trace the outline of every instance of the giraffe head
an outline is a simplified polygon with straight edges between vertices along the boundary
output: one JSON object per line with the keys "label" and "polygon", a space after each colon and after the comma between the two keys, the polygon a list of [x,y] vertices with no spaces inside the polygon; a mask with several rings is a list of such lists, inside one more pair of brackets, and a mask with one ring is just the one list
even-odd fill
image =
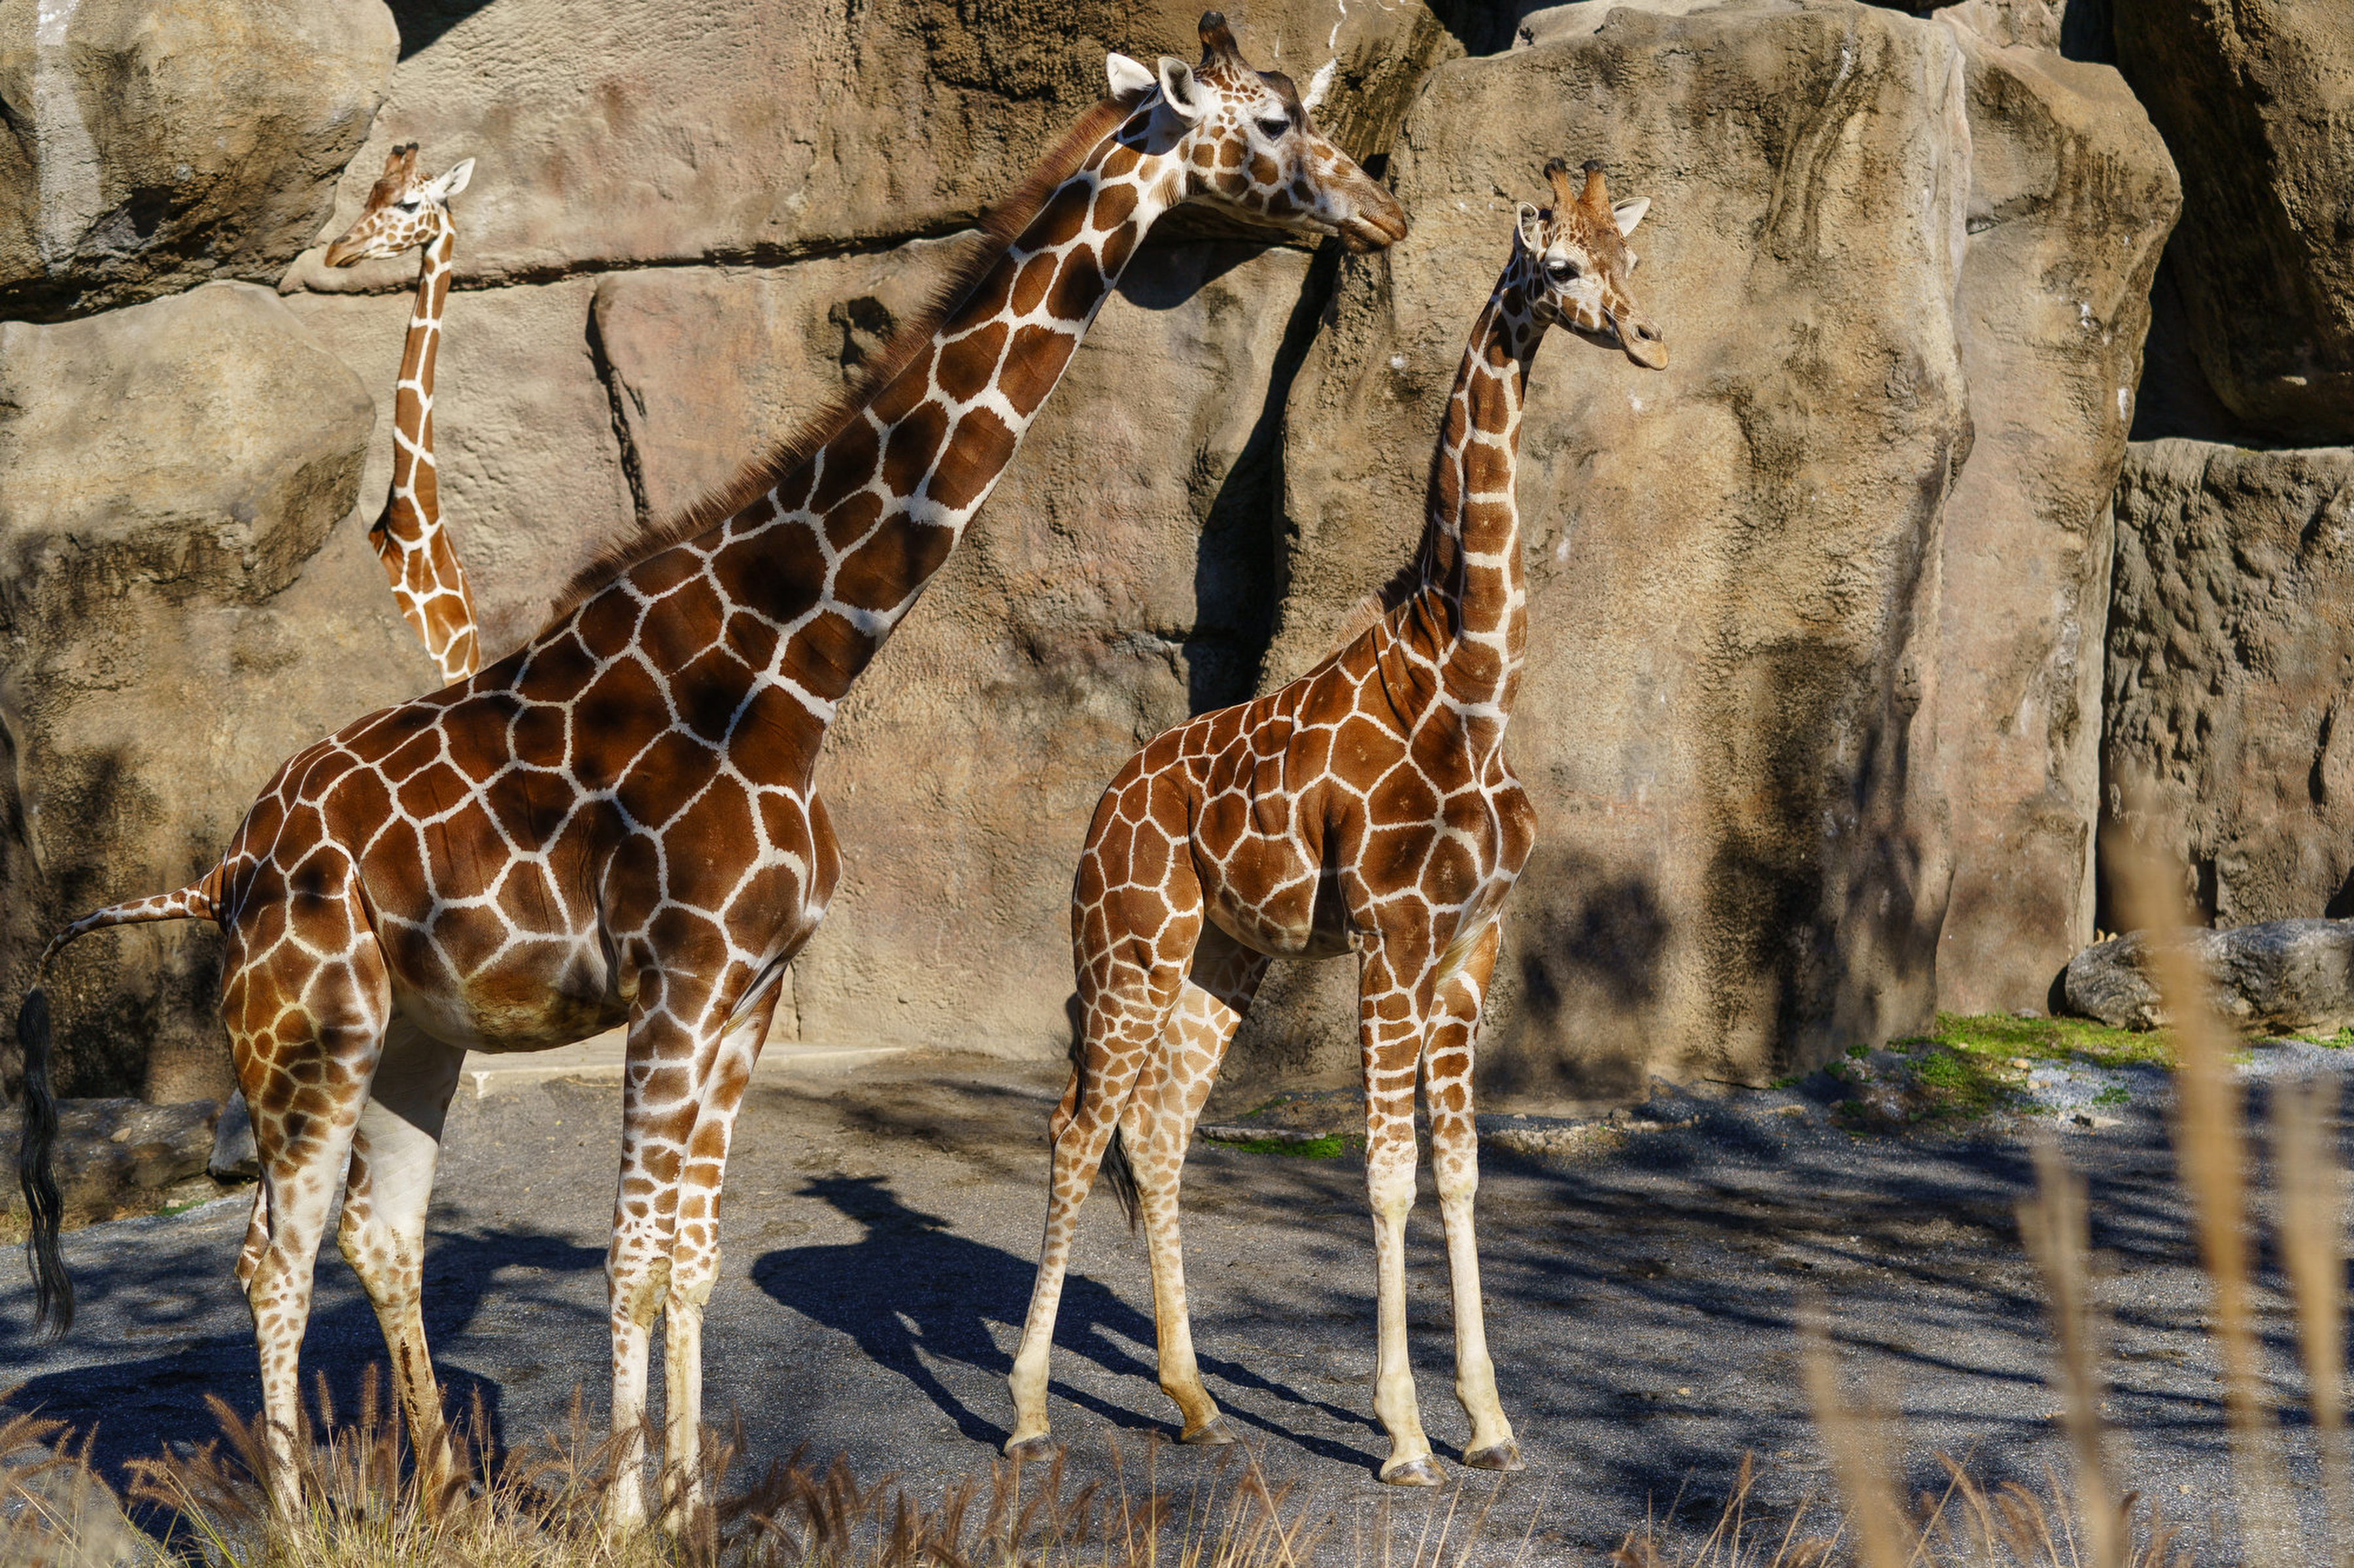
{"label": "giraffe head", "polygon": [[437,179],[424,180],[417,171],[417,143],[398,144],[387,153],[384,167],[368,194],[360,215],[349,229],[327,248],[324,260],[331,266],[345,267],[363,260],[398,256],[412,247],[429,242],[451,226],[446,203],[467,185],[474,161],[466,158]]}
{"label": "giraffe head", "polygon": [[1117,53],[1107,63],[1114,94],[1152,94],[1142,150],[1167,157],[1180,188],[1170,193],[1170,203],[1197,198],[1233,208],[1257,220],[1310,233],[1337,233],[1352,251],[1379,249],[1404,237],[1408,224],[1395,198],[1317,130],[1312,119],[1325,72],[1304,101],[1288,75],[1256,70],[1245,60],[1222,13],[1205,12],[1198,26],[1204,55],[1195,67],[1164,55],[1152,69]]}
{"label": "giraffe head", "polygon": [[1610,333],[1637,365],[1659,370],[1669,363],[1663,334],[1629,293],[1627,281],[1639,260],[1625,242],[1649,209],[1649,196],[1611,203],[1600,162],[1590,160],[1583,165],[1584,187],[1574,190],[1567,164],[1556,159],[1545,166],[1553,195],[1552,206],[1543,210],[1522,203],[1518,210],[1515,257],[1521,269],[1522,288],[1541,323],[1560,322],[1586,333]]}

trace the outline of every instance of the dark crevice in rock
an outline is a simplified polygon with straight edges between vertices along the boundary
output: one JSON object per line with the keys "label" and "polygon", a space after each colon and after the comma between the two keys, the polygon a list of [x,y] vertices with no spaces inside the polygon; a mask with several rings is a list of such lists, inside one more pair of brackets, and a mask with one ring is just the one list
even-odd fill
{"label": "dark crevice in rock", "polygon": [[1338,278],[1341,247],[1333,240],[1318,250],[1295,300],[1270,371],[1258,415],[1243,450],[1226,472],[1204,516],[1195,567],[1196,625],[1185,642],[1189,708],[1195,714],[1248,700],[1258,690],[1288,585],[1282,493],[1282,432],[1292,384],[1329,312]]}
{"label": "dark crevice in rock", "polygon": [[586,314],[586,345],[595,375],[606,392],[610,412],[610,425],[631,494],[636,524],[642,529],[650,527],[653,520],[640,451],[631,432],[625,399],[632,397],[606,353],[597,306],[593,301]]}

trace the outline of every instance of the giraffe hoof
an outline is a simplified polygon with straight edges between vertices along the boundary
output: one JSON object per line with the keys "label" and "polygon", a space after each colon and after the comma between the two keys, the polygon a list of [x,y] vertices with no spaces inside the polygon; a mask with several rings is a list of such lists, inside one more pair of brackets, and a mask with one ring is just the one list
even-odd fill
{"label": "giraffe hoof", "polygon": [[1052,1457],[1055,1446],[1049,1435],[1043,1433],[1024,1438],[1009,1439],[1004,1447],[1004,1455],[1018,1464],[1034,1461],[1043,1461]]}
{"label": "giraffe hoof", "polygon": [[1200,1428],[1181,1433],[1180,1442],[1186,1445],[1209,1446],[1232,1445],[1239,1440],[1221,1414],[1213,1417]]}
{"label": "giraffe hoof", "polygon": [[1489,1446],[1470,1451],[1463,1455],[1462,1463],[1468,1467],[1497,1471],[1520,1471],[1526,1467],[1515,1442],[1508,1440]]}
{"label": "giraffe hoof", "polygon": [[1436,1463],[1427,1457],[1402,1461],[1393,1461],[1383,1467],[1378,1478],[1384,1484],[1396,1486],[1433,1488],[1444,1485],[1443,1478]]}

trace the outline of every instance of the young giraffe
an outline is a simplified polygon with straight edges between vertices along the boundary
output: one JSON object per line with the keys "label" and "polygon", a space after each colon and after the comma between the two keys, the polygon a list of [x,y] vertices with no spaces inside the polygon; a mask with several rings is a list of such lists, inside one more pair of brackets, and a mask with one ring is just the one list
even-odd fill
{"label": "young giraffe", "polygon": [[[1175,204],[1198,199],[1367,249],[1393,243],[1406,228],[1395,201],[1317,132],[1288,79],[1246,66],[1220,16],[1202,21],[1203,64],[1108,58],[1111,90],[990,220],[985,239],[932,311],[887,345],[867,387],[639,552],[587,574],[575,602],[522,649],[463,683],[365,717],[282,765],[216,867],[187,889],[85,916],[53,941],[136,920],[210,916],[227,936],[222,1007],[264,1172],[239,1268],[257,1320],[274,1507],[297,1506],[289,1445],[300,1414],[296,1371],[317,1246],[346,1152],[365,1202],[345,1204],[339,1239],[384,1323],[403,1401],[420,1431],[437,1428],[439,1403],[417,1308],[425,1212],[444,1117],[465,1050],[545,1050],[627,1021],[623,1149],[609,1259],[613,1429],[640,1457],[651,1324],[665,1319],[667,1498],[691,1501],[700,1409],[700,1314],[717,1276],[717,1207],[731,1129],[788,963],[820,920],[839,875],[838,853],[811,776],[837,704],[961,538],[1150,226]],[[70,1315],[49,1162],[48,1004],[37,984],[18,1020],[27,1081],[24,1161],[40,1311]],[[644,1519],[642,1466],[626,1462],[607,1506],[617,1529]]]}
{"label": "young giraffe", "polygon": [[385,509],[368,533],[398,604],[447,682],[461,681],[476,673],[480,653],[473,603],[465,575],[441,521],[433,440],[432,404],[441,320],[451,280],[455,229],[447,205],[469,182],[474,160],[463,160],[437,179],[426,180],[417,171],[417,144],[392,147],[357,220],[324,252],[327,265],[345,268],[366,259],[398,256],[413,246],[423,246],[419,276],[397,385],[391,487]]}
{"label": "young giraffe", "polygon": [[1614,336],[1638,366],[1664,366],[1663,339],[1627,291],[1635,258],[1623,240],[1648,209],[1648,197],[1611,205],[1599,164],[1587,163],[1582,194],[1555,162],[1552,208],[1520,207],[1511,256],[1471,331],[1432,462],[1425,531],[1416,563],[1363,617],[1372,623],[1305,676],[1249,704],[1201,715],[1150,742],[1109,783],[1091,824],[1073,893],[1073,945],[1082,1024],[1072,1080],[1051,1120],[1051,1192],[1037,1282],[1011,1379],[1017,1420],[1006,1451],[1025,1457],[1047,1449],[1047,1371],[1053,1328],[1078,1211],[1115,1137],[1129,1165],[1150,1245],[1161,1387],[1180,1404],[1187,1443],[1234,1440],[1196,1368],[1185,1305],[1178,1217],[1179,1176],[1185,1149],[1225,1051],[1273,957],[1358,956],[1370,1195],[1380,1288],[1376,1410],[1394,1445],[1380,1478],[1397,1484],[1438,1484],[1408,1369],[1403,1271],[1404,1222],[1415,1198],[1416,1069],[1427,1100],[1454,1297],[1458,1395],[1472,1423],[1465,1464],[1503,1470],[1522,1466],[1485,1345],[1472,1216],[1478,1156],[1471,1096],[1474,1036],[1499,942],[1500,906],[1532,849],[1535,817],[1502,749],[1526,643],[1526,609],[1513,476],[1526,376],[1544,333],[1555,321]]}

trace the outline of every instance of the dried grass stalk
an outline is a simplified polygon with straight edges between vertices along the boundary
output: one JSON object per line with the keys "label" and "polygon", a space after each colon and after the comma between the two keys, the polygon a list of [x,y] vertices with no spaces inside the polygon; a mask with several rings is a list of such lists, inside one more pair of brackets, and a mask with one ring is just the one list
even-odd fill
{"label": "dried grass stalk", "polygon": [[2333,1560],[2342,1568],[2354,1568],[2354,1501],[2345,1422],[2345,1177],[2338,1158],[2337,1108],[2342,1093],[2339,1080],[2333,1075],[2299,1086],[2281,1085],[2274,1093],[2274,1174],[2279,1192],[2281,1258],[2291,1287],[2326,1499]]}
{"label": "dried grass stalk", "polygon": [[2274,1444],[2277,1433],[2264,1397],[2249,1274],[2246,1146],[2242,1095],[2228,1061],[2237,1040],[2215,1012],[2201,964],[2181,935],[2194,925],[2181,870],[2126,832],[2112,831],[2105,843],[2128,926],[2149,933],[2147,950],[2154,980],[2174,1025],[2177,1046],[2175,1139],[2184,1184],[2191,1200],[2200,1256],[2211,1289],[2243,1542],[2256,1562],[2296,1562],[2290,1510]]}
{"label": "dried grass stalk", "polygon": [[2099,1404],[2105,1387],[2101,1367],[2106,1352],[2106,1327],[2092,1295],[2086,1192],[2047,1131],[2035,1145],[2038,1192],[2018,1207],[2023,1243],[2043,1278],[2047,1309],[2060,1349],[2056,1377],[2073,1466],[2073,1495],[2085,1562],[2093,1568],[2119,1568],[2124,1534],[2106,1464]]}

